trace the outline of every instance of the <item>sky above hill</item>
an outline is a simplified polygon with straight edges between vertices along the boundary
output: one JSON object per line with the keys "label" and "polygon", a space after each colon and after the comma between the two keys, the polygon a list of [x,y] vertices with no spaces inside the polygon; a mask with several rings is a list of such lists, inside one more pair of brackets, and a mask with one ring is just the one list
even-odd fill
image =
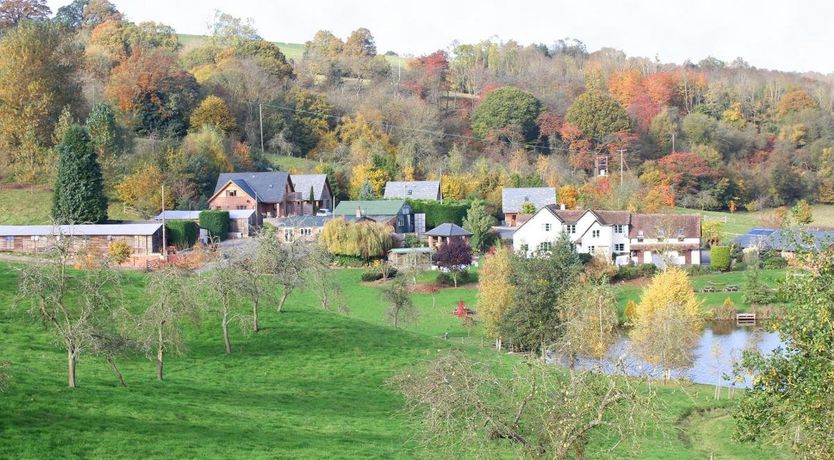
{"label": "sky above hill", "polygon": [[[560,38],[571,37],[583,41],[591,52],[604,46],[620,49],[630,56],[658,57],[662,62],[682,63],[686,59],[696,62],[711,55],[728,62],[740,56],[755,67],[792,71],[834,72],[834,29],[829,23],[834,14],[834,2],[822,0],[797,0],[790,2],[770,0],[701,0],[697,1],[627,0],[510,0],[424,0],[413,2],[376,0],[354,1],[320,0],[265,1],[249,0],[112,0],[133,22],[152,20],[173,26],[179,33],[204,34],[216,8],[238,17],[251,17],[263,37],[273,41],[301,43],[310,39],[317,30],[326,29],[343,38],[356,28],[366,27],[373,33],[380,53],[390,50],[403,54],[418,55],[449,47],[453,41],[474,42],[493,37],[502,40],[513,39],[523,44],[536,43],[549,44]],[[53,11],[70,0],[48,0]]]}

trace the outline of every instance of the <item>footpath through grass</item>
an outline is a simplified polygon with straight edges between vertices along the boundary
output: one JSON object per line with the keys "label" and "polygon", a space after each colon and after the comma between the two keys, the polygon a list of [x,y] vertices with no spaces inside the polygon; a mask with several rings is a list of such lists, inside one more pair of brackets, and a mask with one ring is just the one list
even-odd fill
{"label": "footpath through grass", "polygon": [[[218,322],[210,317],[197,329],[189,329],[186,335],[187,355],[167,359],[165,383],[156,383],[153,362],[140,355],[120,361],[129,387],[121,389],[101,358],[82,354],[78,369],[79,389],[66,389],[66,357],[51,335],[15,305],[16,273],[13,266],[0,261],[0,359],[10,361],[11,385],[0,398],[0,458],[436,458],[412,442],[416,427],[402,412],[403,398],[384,383],[390,376],[454,348],[484,359],[515,360],[519,357],[491,352],[477,329],[469,332],[451,313],[459,299],[474,307],[475,286],[441,290],[435,294],[414,294],[421,317],[401,331],[387,325],[378,283],[359,283],[360,269],[342,269],[332,271],[343,288],[350,313],[346,316],[319,310],[314,295],[302,290],[290,296],[285,313],[279,315],[267,305],[261,313],[263,332],[246,336],[238,329],[232,330],[233,355],[225,356]],[[658,401],[663,411],[637,443],[642,449],[636,454],[622,445],[610,453],[611,442],[603,432],[593,437],[588,458],[706,458],[713,450],[717,458],[776,458],[782,454],[747,445],[737,445],[726,436],[732,428],[725,409],[731,402],[713,402],[711,388],[699,386],[661,388]],[[130,272],[125,279],[124,303],[131,309],[140,309],[145,275]],[[697,419],[688,416],[702,411],[707,415]],[[702,438],[710,440],[708,453]],[[438,338],[448,332],[449,341]]]}

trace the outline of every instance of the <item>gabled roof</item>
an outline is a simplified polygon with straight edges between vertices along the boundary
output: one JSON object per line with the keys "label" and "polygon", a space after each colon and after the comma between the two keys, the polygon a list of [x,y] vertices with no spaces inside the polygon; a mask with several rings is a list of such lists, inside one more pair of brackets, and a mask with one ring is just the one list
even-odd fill
{"label": "gabled roof", "polygon": [[502,191],[502,213],[517,213],[521,211],[522,205],[526,202],[532,202],[537,211],[543,207],[556,203],[556,188],[548,187],[518,188],[508,188],[504,187]]}
{"label": "gabled roof", "polygon": [[144,236],[152,235],[161,229],[162,225],[159,223],[142,223],[140,224],[103,224],[79,225],[0,225],[0,236],[55,236],[59,235],[70,236],[133,236],[137,235]]}
{"label": "gabled roof", "polygon": [[588,210],[564,210],[560,209],[558,205],[552,204],[544,207],[549,211],[561,221],[567,224],[573,224],[577,222]]}
{"label": "gabled roof", "polygon": [[374,217],[379,216],[393,216],[397,215],[405,204],[405,200],[373,200],[371,201],[343,201],[338,204],[333,213],[337,216],[355,216],[357,208],[361,209],[363,215]]}
{"label": "gabled roof", "polygon": [[283,201],[288,181],[292,183],[289,174],[285,172],[240,172],[238,173],[223,173],[219,175],[214,192],[215,195],[231,181],[240,187],[248,194],[262,203],[277,203]]}
{"label": "gabled roof", "polygon": [[471,236],[472,233],[457,225],[452,223],[444,223],[425,233],[425,235],[431,236],[442,237],[467,236]]}
{"label": "gabled roof", "polygon": [[604,225],[629,225],[631,220],[631,213],[627,211],[591,210],[562,210],[556,205],[548,205],[546,208],[564,223],[569,224],[576,223],[581,217],[590,212],[595,216],[598,222]]}
{"label": "gabled roof", "polygon": [[384,194],[384,199],[400,198],[405,199],[440,200],[440,181],[405,181],[399,182],[393,181],[386,183]]}
{"label": "gabled roof", "polygon": [[308,200],[311,187],[313,190],[314,200],[322,200],[327,183],[327,174],[314,174],[312,175],[292,175],[291,178],[295,191],[300,193],[303,200]]}
{"label": "gabled roof", "polygon": [[686,238],[701,238],[701,218],[699,215],[673,214],[632,214],[629,230],[629,239],[637,239],[641,234],[643,238],[655,238],[661,233],[665,233],[664,237],[669,238],[683,237]]}

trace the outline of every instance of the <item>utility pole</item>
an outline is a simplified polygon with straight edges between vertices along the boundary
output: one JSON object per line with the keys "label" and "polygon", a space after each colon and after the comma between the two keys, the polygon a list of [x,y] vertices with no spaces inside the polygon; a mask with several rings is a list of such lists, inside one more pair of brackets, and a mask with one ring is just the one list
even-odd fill
{"label": "utility pole", "polygon": [[163,259],[167,261],[167,242],[165,220],[165,193],[164,184],[161,187],[161,196],[162,204],[161,202],[162,214],[162,249]]}
{"label": "utility pole", "polygon": [[671,133],[672,147],[672,152],[673,154],[676,150],[675,145],[675,139],[676,133],[673,131],[672,135]]}
{"label": "utility pole", "polygon": [[263,127],[262,104],[260,102],[259,104],[259,118],[260,136],[261,152],[263,155],[264,151]]}
{"label": "utility pole", "polygon": [[620,154],[620,187],[622,188],[623,183],[624,165],[624,153],[625,149],[621,148],[618,150]]}

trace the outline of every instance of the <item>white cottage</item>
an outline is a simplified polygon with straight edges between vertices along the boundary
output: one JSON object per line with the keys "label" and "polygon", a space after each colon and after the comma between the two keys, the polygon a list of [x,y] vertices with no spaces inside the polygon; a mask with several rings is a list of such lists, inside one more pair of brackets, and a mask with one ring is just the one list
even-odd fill
{"label": "white cottage", "polygon": [[602,256],[614,261],[619,265],[630,263],[653,263],[659,266],[670,265],[700,265],[700,215],[654,214],[636,214],[623,211],[583,210],[563,210],[553,204],[542,208],[513,234],[513,248],[529,256],[548,251],[562,232],[566,233],[578,252]]}

